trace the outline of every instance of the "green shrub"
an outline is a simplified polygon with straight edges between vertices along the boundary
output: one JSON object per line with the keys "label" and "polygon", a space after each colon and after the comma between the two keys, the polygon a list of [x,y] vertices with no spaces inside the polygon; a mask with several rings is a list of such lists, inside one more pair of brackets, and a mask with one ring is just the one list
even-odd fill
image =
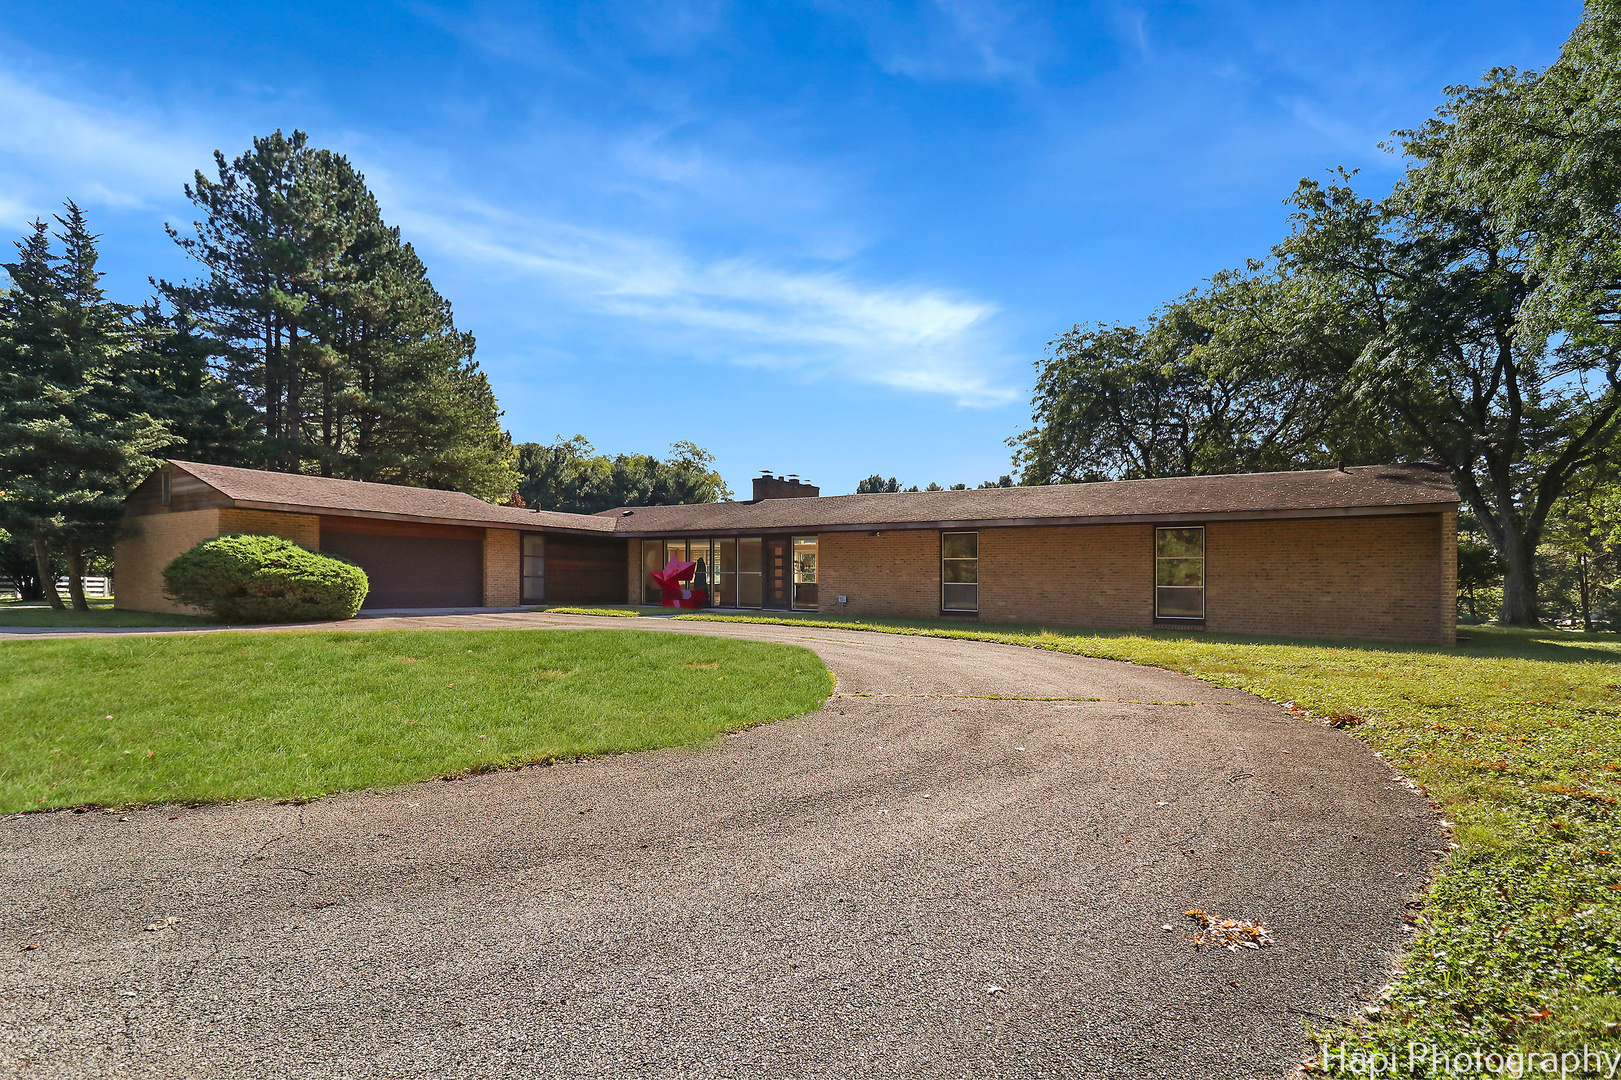
{"label": "green shrub", "polygon": [[163,572],[167,592],[174,600],[203,609],[223,622],[264,623],[349,619],[354,615],[369,590],[369,582],[363,569],[340,557],[312,552],[281,537],[235,534],[206,539],[170,562]]}

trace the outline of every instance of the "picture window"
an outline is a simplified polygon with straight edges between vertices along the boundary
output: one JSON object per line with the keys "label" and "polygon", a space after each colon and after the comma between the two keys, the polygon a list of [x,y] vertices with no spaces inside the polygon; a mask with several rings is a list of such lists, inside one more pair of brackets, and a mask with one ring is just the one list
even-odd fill
{"label": "picture window", "polygon": [[1156,528],[1155,545],[1155,615],[1156,619],[1203,620],[1205,615],[1205,528],[1193,527]]}

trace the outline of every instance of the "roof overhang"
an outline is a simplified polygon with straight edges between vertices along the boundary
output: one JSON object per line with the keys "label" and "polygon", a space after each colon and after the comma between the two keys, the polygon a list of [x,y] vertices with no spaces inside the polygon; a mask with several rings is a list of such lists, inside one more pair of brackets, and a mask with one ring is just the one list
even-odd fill
{"label": "roof overhang", "polygon": [[575,535],[615,539],[617,534],[606,530],[575,529],[539,521],[532,523],[424,516],[315,506],[232,499],[227,501],[229,506],[242,509],[374,520],[380,520],[510,530],[529,532],[561,532]]}
{"label": "roof overhang", "polygon": [[926,521],[874,522],[827,525],[715,528],[690,528],[655,530],[619,530],[614,535],[626,538],[649,538],[673,536],[733,536],[812,533],[1071,526],[1094,526],[1128,524],[1194,524],[1219,521],[1273,520],[1432,515],[1457,509],[1456,501],[1420,504],[1152,514],[982,519],[947,519]]}

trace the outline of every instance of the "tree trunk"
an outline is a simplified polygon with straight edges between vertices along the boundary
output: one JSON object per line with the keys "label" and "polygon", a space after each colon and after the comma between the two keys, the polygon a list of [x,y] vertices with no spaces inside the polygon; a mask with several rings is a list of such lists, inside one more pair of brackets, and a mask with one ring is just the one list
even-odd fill
{"label": "tree trunk", "polygon": [[1592,605],[1592,586],[1591,569],[1588,555],[1581,553],[1577,555],[1577,571],[1578,593],[1584,632],[1593,632]]}
{"label": "tree trunk", "polygon": [[73,610],[85,612],[90,610],[84,593],[83,574],[84,563],[82,549],[78,543],[69,543],[65,549],[69,593]]}
{"label": "tree trunk", "polygon": [[1502,625],[1522,627],[1541,626],[1537,595],[1537,578],[1533,547],[1518,530],[1506,534],[1502,553],[1506,562],[1502,609],[1499,621]]}
{"label": "tree trunk", "polygon": [[52,566],[48,541],[37,537],[33,541],[33,547],[42,596],[54,610],[65,610],[65,606],[56,590],[54,570]]}

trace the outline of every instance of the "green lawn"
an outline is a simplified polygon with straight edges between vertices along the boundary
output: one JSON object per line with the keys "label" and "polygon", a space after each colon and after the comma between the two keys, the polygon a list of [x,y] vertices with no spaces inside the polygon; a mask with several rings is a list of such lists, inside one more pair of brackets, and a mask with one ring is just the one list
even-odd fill
{"label": "green lawn", "polygon": [[294,632],[8,641],[0,651],[0,812],[86,804],[116,805],[249,798],[306,799],[337,791],[392,785],[444,774],[697,742],[731,730],[816,709],[832,688],[833,679],[814,653],[800,647],[628,630]]}
{"label": "green lawn", "polygon": [[[1378,1019],[1332,1035],[1401,1054],[1412,1041],[1463,1050],[1509,1046],[1556,1049],[1621,1045],[1621,836],[1615,815],[1621,792],[1621,635],[1467,627],[1457,648],[1330,643],[1193,634],[1062,631],[935,622],[749,616],[744,619],[1006,642],[1158,666],[1290,704],[1314,720],[1330,719],[1387,756],[1398,770],[1421,786],[1455,825],[1457,847],[1431,886],[1402,975]],[[696,614],[681,618],[726,620],[740,617]]]}
{"label": "green lawn", "polygon": [[187,625],[207,625],[211,621],[200,617],[113,610],[112,600],[89,600],[90,612],[55,611],[42,601],[0,600],[0,630],[9,627],[157,627]]}

